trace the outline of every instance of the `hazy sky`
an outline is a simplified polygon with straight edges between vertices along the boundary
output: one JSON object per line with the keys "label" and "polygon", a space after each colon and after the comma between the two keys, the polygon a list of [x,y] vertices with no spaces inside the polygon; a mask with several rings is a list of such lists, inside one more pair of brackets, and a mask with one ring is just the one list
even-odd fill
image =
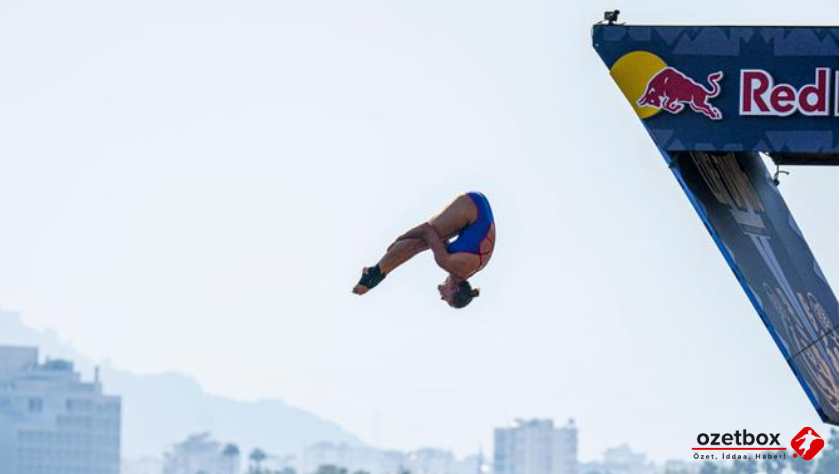
{"label": "hazy sky", "polygon": [[[367,441],[402,450],[431,445],[467,452],[492,446],[492,429],[517,417],[576,417],[584,460],[624,440],[654,456],[686,457],[698,431],[795,431],[804,424],[819,424],[816,414],[708,234],[591,46],[590,27],[604,9],[620,8],[629,23],[837,24],[837,0],[685,3],[670,1],[609,2],[465,1],[259,1],[29,2],[14,0],[0,6],[0,306],[21,312],[28,325],[57,330],[84,353],[138,373],[176,370],[192,374],[211,392],[241,399],[279,398],[338,422]],[[454,311],[437,299],[435,286],[444,276],[427,254],[398,271],[362,299],[349,293],[363,265],[374,263],[394,236],[440,209],[458,193],[474,188],[489,195],[497,219],[498,241],[492,263],[474,279],[483,295],[466,310]],[[838,277],[838,169],[796,167],[780,187],[836,292]]]}

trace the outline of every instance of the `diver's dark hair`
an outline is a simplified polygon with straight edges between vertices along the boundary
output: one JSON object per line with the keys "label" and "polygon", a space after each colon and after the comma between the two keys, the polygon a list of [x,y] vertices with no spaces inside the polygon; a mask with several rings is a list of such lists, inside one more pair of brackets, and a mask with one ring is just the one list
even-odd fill
{"label": "diver's dark hair", "polygon": [[452,306],[455,308],[462,308],[468,305],[474,298],[479,296],[480,292],[479,288],[473,289],[468,281],[465,280],[459,283],[457,292],[453,295]]}

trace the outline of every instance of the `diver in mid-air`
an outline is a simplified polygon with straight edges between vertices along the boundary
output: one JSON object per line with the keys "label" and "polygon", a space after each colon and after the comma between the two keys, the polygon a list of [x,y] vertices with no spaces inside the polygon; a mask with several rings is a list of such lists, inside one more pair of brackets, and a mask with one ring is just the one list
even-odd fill
{"label": "diver in mid-air", "polygon": [[[386,253],[376,265],[364,268],[360,281],[352,291],[361,296],[377,285],[396,268],[421,252],[431,249],[437,264],[449,274],[438,288],[441,298],[454,308],[463,308],[479,295],[479,288],[473,289],[467,279],[486,266],[494,250],[495,238],[495,226],[492,211],[488,200],[482,193],[470,192],[459,196],[440,213],[428,221],[410,230],[396,239],[388,248]],[[456,240],[448,241],[457,235]]]}

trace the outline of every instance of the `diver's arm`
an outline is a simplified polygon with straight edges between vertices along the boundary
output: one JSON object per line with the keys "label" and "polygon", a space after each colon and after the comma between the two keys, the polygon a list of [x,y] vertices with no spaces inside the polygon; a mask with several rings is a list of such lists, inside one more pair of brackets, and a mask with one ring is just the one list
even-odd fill
{"label": "diver's arm", "polygon": [[446,245],[432,225],[427,223],[423,225],[423,239],[432,251],[436,262],[442,269],[456,276],[463,277],[467,272],[463,266],[463,262],[453,257],[447,250]]}

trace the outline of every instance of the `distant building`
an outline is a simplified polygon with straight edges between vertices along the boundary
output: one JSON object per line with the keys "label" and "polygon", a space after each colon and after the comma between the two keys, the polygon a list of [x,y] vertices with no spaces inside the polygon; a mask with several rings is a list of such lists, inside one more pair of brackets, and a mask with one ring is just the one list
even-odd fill
{"label": "distant building", "polygon": [[480,451],[476,454],[470,455],[457,462],[453,471],[453,474],[492,474],[490,466],[485,463],[485,459],[482,451]]}
{"label": "distant building", "polygon": [[293,455],[277,455],[266,453],[266,458],[262,463],[262,468],[267,471],[272,473],[287,474],[297,474],[299,462],[297,456]]}
{"label": "distant building", "polygon": [[457,465],[457,461],[453,453],[449,451],[431,448],[423,448],[407,454],[405,468],[413,474],[454,474]]}
{"label": "distant building", "polygon": [[48,360],[41,365],[38,361],[38,349],[33,347],[0,346],[0,464],[3,474],[58,474],[73,473],[96,474],[120,474],[120,441],[121,401],[119,397],[104,395],[97,373],[92,382],[83,382],[79,373],[75,371],[72,362],[64,360]]}
{"label": "distant building", "polygon": [[[371,474],[384,474],[386,458],[383,451],[373,448],[343,443],[336,444],[328,442],[320,442],[305,448],[303,459],[303,474],[311,474],[316,472],[320,466],[330,465],[345,469],[350,473],[357,471],[365,471]],[[400,456],[398,462],[402,461],[402,456]]]}
{"label": "distant building", "polygon": [[513,427],[495,429],[494,437],[494,474],[577,474],[578,463],[577,454],[577,429],[572,419],[564,426],[557,429],[551,419],[535,419],[531,420],[516,420]]}
{"label": "distant building", "polygon": [[645,454],[640,452],[634,452],[626,443],[617,447],[607,449],[604,454],[604,464],[611,473],[618,474],[646,474],[656,471],[653,463],[647,459]]}
{"label": "distant building", "polygon": [[555,430],[553,455],[554,473],[559,474],[578,474],[578,431],[573,419],[569,419],[566,425]]}
{"label": "distant building", "polygon": [[405,470],[406,460],[406,456],[403,452],[395,450],[383,450],[380,451],[382,459],[379,472],[371,472],[371,474],[390,474],[395,473],[399,474]]}
{"label": "distant building", "polygon": [[303,474],[313,474],[322,466],[334,466],[340,469],[344,469],[350,474],[361,471],[371,474],[398,474],[407,471],[413,474],[486,474],[482,469],[483,457],[475,455],[459,460],[451,451],[431,448],[425,448],[407,452],[384,450],[363,446],[322,442],[307,447],[304,451]]}
{"label": "distant building", "polygon": [[172,447],[171,451],[165,454],[163,464],[163,474],[240,474],[241,454],[239,448],[233,444],[223,444],[212,439],[209,432],[189,436],[186,440],[176,444]]}

